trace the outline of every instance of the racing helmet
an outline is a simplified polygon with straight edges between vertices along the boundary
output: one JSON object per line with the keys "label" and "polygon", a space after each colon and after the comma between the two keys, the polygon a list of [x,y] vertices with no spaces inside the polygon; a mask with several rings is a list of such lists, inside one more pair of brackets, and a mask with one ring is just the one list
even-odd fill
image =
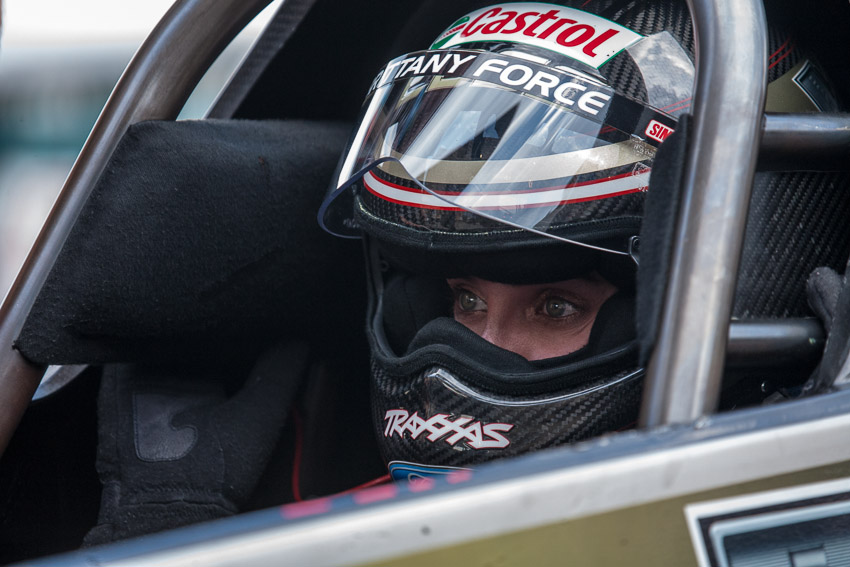
{"label": "racing helmet", "polygon": [[[394,58],[374,77],[358,125],[343,156],[330,191],[319,212],[319,222],[328,232],[345,237],[364,237],[371,292],[366,330],[370,345],[374,421],[382,451],[394,478],[411,478],[446,473],[475,464],[576,441],[633,426],[639,412],[643,376],[634,329],[634,277],[639,257],[638,237],[651,168],[658,147],[675,128],[678,116],[688,110],[694,77],[693,32],[685,2],[584,1],[553,4],[528,2],[481,5],[454,22],[426,49]],[[445,279],[470,276],[508,284],[546,283],[597,274],[618,288],[599,310],[586,345],[573,353],[531,361],[486,341],[452,318],[452,298]]]}

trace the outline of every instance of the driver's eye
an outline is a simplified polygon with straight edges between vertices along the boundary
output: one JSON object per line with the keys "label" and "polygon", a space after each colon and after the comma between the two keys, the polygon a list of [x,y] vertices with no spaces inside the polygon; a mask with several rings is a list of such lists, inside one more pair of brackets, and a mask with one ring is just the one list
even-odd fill
{"label": "driver's eye", "polygon": [[474,311],[482,311],[486,309],[486,305],[483,300],[473,293],[464,289],[459,289],[456,293],[456,301],[459,308],[463,311],[469,312]]}
{"label": "driver's eye", "polygon": [[577,312],[577,308],[571,303],[561,297],[553,296],[546,299],[543,308],[545,315],[555,318],[564,318]]}

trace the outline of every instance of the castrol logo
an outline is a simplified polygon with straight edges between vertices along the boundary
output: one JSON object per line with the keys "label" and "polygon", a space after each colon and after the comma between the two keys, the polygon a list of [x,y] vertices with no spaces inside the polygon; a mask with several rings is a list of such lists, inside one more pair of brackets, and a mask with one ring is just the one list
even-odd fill
{"label": "castrol logo", "polygon": [[539,3],[509,3],[487,7],[467,15],[454,23],[433,42],[432,49],[445,48],[477,42],[511,42],[544,48],[572,58],[593,67],[598,68],[619,52],[640,40],[643,36],[613,22],[581,10]]}

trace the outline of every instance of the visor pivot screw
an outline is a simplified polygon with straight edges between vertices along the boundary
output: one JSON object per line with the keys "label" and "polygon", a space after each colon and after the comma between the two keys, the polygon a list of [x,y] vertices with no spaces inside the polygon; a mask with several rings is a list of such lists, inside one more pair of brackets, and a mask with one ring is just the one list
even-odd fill
{"label": "visor pivot screw", "polygon": [[639,265],[640,261],[640,236],[633,236],[629,239],[628,248],[628,253],[635,263],[635,265]]}

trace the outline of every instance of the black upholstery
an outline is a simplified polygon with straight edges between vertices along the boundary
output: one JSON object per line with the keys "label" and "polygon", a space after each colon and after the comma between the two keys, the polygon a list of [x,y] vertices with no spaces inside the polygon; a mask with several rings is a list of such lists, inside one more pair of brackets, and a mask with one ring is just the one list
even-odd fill
{"label": "black upholstery", "polygon": [[657,336],[670,267],[676,220],[679,209],[682,189],[684,164],[687,148],[690,116],[682,115],[676,130],[659,149],[651,177],[640,241],[640,265],[637,278],[637,304],[636,308],[638,337],[640,341],[640,358],[642,366],[648,362]]}
{"label": "black upholstery", "polygon": [[139,123],[127,132],[98,183],[33,308],[16,344],[26,358],[41,364],[166,361],[171,357],[212,356],[220,345],[258,351],[276,336],[307,337],[318,347],[338,344],[362,328],[362,267],[359,243],[330,237],[318,228],[315,215],[350,130],[348,124],[312,121],[185,121]]}

